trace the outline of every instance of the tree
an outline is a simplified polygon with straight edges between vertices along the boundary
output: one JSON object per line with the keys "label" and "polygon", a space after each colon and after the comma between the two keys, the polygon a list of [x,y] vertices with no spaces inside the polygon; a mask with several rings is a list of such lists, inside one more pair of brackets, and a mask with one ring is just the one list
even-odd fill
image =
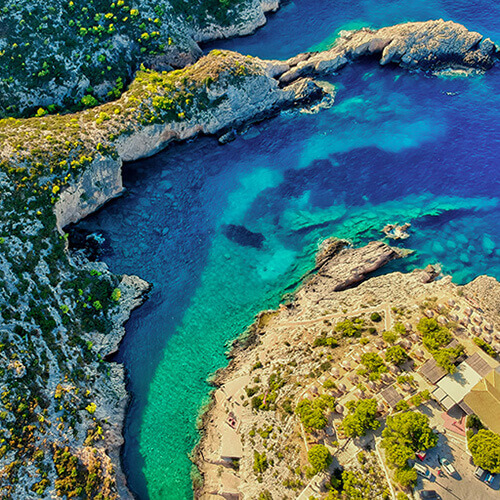
{"label": "tree", "polygon": [[357,319],[351,320],[347,319],[341,322],[337,323],[335,327],[335,331],[342,334],[343,336],[352,337],[357,337],[361,336],[362,331],[364,323],[363,319],[359,318],[355,318]]}
{"label": "tree", "polygon": [[366,399],[368,400],[352,401],[347,402],[346,405],[350,412],[344,419],[341,425],[345,434],[349,437],[353,437],[365,435],[366,431],[370,429],[376,430],[380,426],[380,422],[376,420],[377,404],[376,399]]}
{"label": "tree", "polygon": [[454,348],[444,348],[437,350],[432,353],[437,365],[444,369],[448,373],[454,373],[456,369],[455,364],[456,360],[463,352],[463,346],[460,345]]}
{"label": "tree", "polygon": [[259,494],[259,500],[273,500],[273,498],[269,490],[265,490]]}
{"label": "tree", "polygon": [[385,342],[392,345],[393,344],[397,341],[398,337],[398,336],[395,332],[391,331],[384,331],[382,334],[382,336]]}
{"label": "tree", "polygon": [[392,467],[404,467],[407,465],[408,461],[415,458],[415,453],[412,449],[407,446],[400,445],[400,444],[392,440],[391,443],[385,446],[386,450],[386,456],[388,464]]}
{"label": "tree", "polygon": [[399,335],[404,336],[407,334],[406,328],[403,323],[399,322],[398,322],[394,324],[393,329],[395,333]]}
{"label": "tree", "polygon": [[299,402],[294,412],[298,414],[304,426],[307,430],[319,430],[324,428],[328,422],[324,412],[328,409],[332,410],[335,405],[335,398],[329,395],[324,394],[312,401],[305,399]]}
{"label": "tree", "polygon": [[386,427],[382,434],[382,445],[392,443],[396,443],[407,446],[415,452],[421,450],[426,450],[436,446],[439,437],[433,433],[429,425],[429,420],[427,416],[417,411],[408,411],[387,418]]}
{"label": "tree", "polygon": [[417,326],[417,329],[422,333],[424,346],[431,352],[445,346],[450,343],[453,337],[449,330],[445,327],[440,325],[434,318],[430,318],[422,317]]}
{"label": "tree", "polygon": [[437,444],[438,438],[432,431],[429,425],[429,420],[427,416],[421,413],[413,411],[409,411],[387,418],[386,427],[382,433],[382,440],[381,445],[386,451],[386,457],[388,465],[396,469],[395,476],[396,481],[404,487],[408,487],[415,483],[416,479],[416,471],[408,466],[408,460],[415,459],[415,452],[421,450],[426,450],[433,447]]}
{"label": "tree", "polygon": [[409,358],[406,352],[401,346],[398,345],[389,347],[386,351],[385,357],[386,361],[395,365],[400,365],[404,363]]}
{"label": "tree", "polygon": [[368,375],[370,380],[376,380],[380,378],[380,374],[388,371],[388,370],[382,358],[378,354],[371,352],[367,352],[369,353],[364,353],[361,357],[361,361],[365,368],[357,372],[363,375]]}
{"label": "tree", "polygon": [[468,442],[468,447],[472,454],[475,464],[492,473],[500,473],[500,436],[489,430],[481,429],[478,433],[471,437]]}
{"label": "tree", "polygon": [[422,334],[422,340],[424,345],[433,356],[436,361],[437,365],[444,369],[447,373],[453,373],[456,368],[454,364],[456,360],[463,352],[464,348],[460,345],[454,348],[445,348],[451,341],[453,337],[449,330],[445,327],[440,325],[434,318],[429,318],[423,317],[418,323],[417,328]]}
{"label": "tree", "polygon": [[417,479],[417,472],[413,467],[405,466],[406,467],[398,468],[395,472],[395,479],[401,486],[406,487],[411,487],[416,483]]}
{"label": "tree", "polygon": [[327,447],[320,444],[318,444],[311,447],[308,453],[308,459],[315,473],[327,470],[332,461],[332,456]]}

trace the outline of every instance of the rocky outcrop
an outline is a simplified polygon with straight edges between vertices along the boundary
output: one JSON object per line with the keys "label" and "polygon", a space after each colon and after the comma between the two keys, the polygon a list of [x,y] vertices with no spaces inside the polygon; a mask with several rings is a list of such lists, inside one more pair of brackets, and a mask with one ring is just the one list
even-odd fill
{"label": "rocky outcrop", "polygon": [[345,248],[347,241],[332,239],[325,242],[317,258],[317,273],[298,291],[298,296],[307,295],[308,299],[318,301],[326,299],[331,293],[346,289],[362,281],[371,273],[382,267],[390,261],[404,256],[401,251],[382,242],[371,242],[362,248]]}
{"label": "rocky outcrop", "polygon": [[[196,114],[192,118],[177,122],[170,122],[137,128],[132,134],[124,136],[117,141],[117,152],[122,161],[132,161],[153,155],[165,148],[170,142],[187,140],[199,134],[215,135],[223,134],[232,129],[238,129],[241,125],[261,120],[274,114],[283,109],[319,98],[324,95],[323,90],[310,79],[300,79],[287,86],[281,88],[273,75],[281,66],[273,61],[265,61],[254,59],[259,68],[258,73],[253,76],[231,84],[215,85],[208,90],[209,99],[219,103],[201,114]],[[241,55],[232,54],[238,59],[245,60]]]}
{"label": "rocky outcrop", "polygon": [[193,39],[198,42],[204,42],[212,40],[248,35],[253,33],[260,27],[266,23],[266,13],[276,11],[280,5],[280,0],[252,0],[241,4],[239,9],[232,18],[232,23],[224,24],[213,22],[209,22],[204,26],[198,27],[192,34]]}
{"label": "rocky outcrop", "polygon": [[287,84],[304,75],[318,75],[336,72],[350,62],[363,57],[376,57],[381,65],[396,64],[407,69],[437,70],[445,68],[459,69],[463,68],[483,70],[491,68],[497,59],[498,51],[494,43],[477,32],[471,32],[461,25],[450,21],[437,20],[437,21],[418,22],[401,24],[376,30],[364,29],[343,34],[337,41],[333,48],[323,52],[302,54],[287,61],[289,68],[280,78],[281,84]]}

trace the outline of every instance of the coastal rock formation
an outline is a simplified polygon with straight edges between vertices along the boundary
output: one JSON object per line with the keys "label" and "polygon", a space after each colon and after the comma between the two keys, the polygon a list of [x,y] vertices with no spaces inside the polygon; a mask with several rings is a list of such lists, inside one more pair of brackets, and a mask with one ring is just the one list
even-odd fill
{"label": "coastal rock formation", "polygon": [[381,230],[386,236],[387,238],[395,240],[402,239],[406,239],[410,236],[407,231],[411,227],[411,223],[406,223],[402,225],[396,224],[388,224]]}
{"label": "coastal rock formation", "polygon": [[279,8],[280,0],[250,0],[239,5],[237,16],[233,16],[232,22],[226,25],[209,20],[205,25],[199,26],[192,34],[193,39],[197,42],[204,42],[224,38],[229,38],[237,36],[242,36],[251,34],[266,23],[266,13],[273,12]]}
{"label": "coastal rock formation", "polygon": [[392,260],[402,256],[400,251],[382,242],[371,242],[367,245],[359,249],[345,249],[335,254],[330,254],[329,259],[319,267],[317,273],[319,278],[315,280],[311,280],[306,287],[314,287],[314,282],[326,278],[329,280],[328,286],[331,290],[336,291],[345,289],[364,280],[368,274],[377,270]]}
{"label": "coastal rock formation", "polygon": [[[436,273],[432,268],[405,273],[396,272],[369,278],[352,287],[365,273],[359,269],[372,269],[398,254],[384,244],[374,243],[358,249],[346,248],[342,240],[327,240],[318,253],[319,270],[313,282],[306,282],[298,291],[292,301],[276,310],[261,313],[247,335],[235,342],[228,366],[216,373],[211,405],[203,417],[202,438],[194,456],[204,481],[198,483],[195,496],[199,499],[236,498],[255,499],[264,493],[270,498],[330,498],[324,485],[343,486],[330,481],[331,477],[339,478],[339,468],[356,479],[337,498],[353,498],[353,492],[364,498],[386,499],[387,489],[394,489],[380,469],[384,467],[378,434],[364,433],[353,439],[345,433],[342,423],[353,403],[371,401],[376,406],[376,418],[382,426],[396,403],[401,400],[416,413],[424,402],[426,414],[433,414],[436,423],[443,412],[435,400],[425,403],[434,389],[418,371],[428,361],[432,362],[432,353],[422,344],[422,335],[416,326],[424,315],[437,318],[437,324],[448,325],[450,338],[484,367],[494,368],[499,364],[482,351],[473,339],[487,341],[495,330],[498,336],[500,283],[492,278],[480,277],[463,287],[453,284],[449,276],[435,281]],[[324,446],[333,457],[333,464],[325,471],[311,471],[308,452],[316,445]],[[408,357],[401,370],[390,362],[385,334],[390,331],[393,336],[394,349]],[[381,376],[371,376],[363,361],[364,357],[380,360],[385,369]],[[380,450],[371,456],[366,450]]]}
{"label": "coastal rock formation", "polygon": [[433,21],[406,23],[375,30],[366,29],[342,34],[331,49],[323,52],[302,54],[287,61],[290,67],[280,78],[281,83],[286,84],[304,75],[318,75],[336,72],[348,63],[363,57],[377,57],[381,65],[394,64],[410,69],[434,70],[447,69],[474,69],[483,70],[491,68],[497,59],[498,53],[496,46],[489,38],[484,38],[481,34],[467,30],[464,26],[450,21],[437,20]]}
{"label": "coastal rock formation", "polygon": [[123,190],[121,169],[122,163],[120,159],[106,158],[101,158],[97,157],[92,163],[75,182],[62,192],[57,203],[54,208],[58,225],[61,230],[68,225],[79,221],[89,214],[93,212],[112,198],[120,194]]}
{"label": "coastal rock formation", "polygon": [[379,241],[374,241],[361,248],[346,248],[349,242],[332,238],[324,242],[316,259],[317,271],[301,288],[296,295],[304,300],[318,304],[331,298],[332,293],[344,290],[361,282],[371,273],[382,267],[392,260],[404,257],[404,252]]}

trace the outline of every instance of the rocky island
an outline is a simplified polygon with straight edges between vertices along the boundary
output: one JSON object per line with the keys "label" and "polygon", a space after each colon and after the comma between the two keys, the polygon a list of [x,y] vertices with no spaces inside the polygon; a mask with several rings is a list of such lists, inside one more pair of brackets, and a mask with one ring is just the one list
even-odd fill
{"label": "rocky island", "polygon": [[[217,49],[203,56],[196,42],[250,33],[265,22],[264,13],[278,8],[278,2],[247,0],[228,7],[226,2],[195,2],[188,8],[184,2],[142,2],[138,9],[120,0],[103,9],[100,3],[58,2],[46,5],[7,1],[2,9],[0,55],[2,65],[0,139],[0,296],[1,320],[0,489],[4,498],[131,498],[120,464],[121,431],[126,401],[123,367],[106,359],[116,350],[124,334],[123,323],[142,300],[149,285],[138,277],[112,275],[105,265],[68,250],[66,226],[82,219],[122,192],[122,163],[153,155],[170,144],[204,134],[231,137],[242,125],[272,116],[287,107],[306,106],[325,97],[331,88],[317,80],[363,57],[376,57],[382,65],[393,63],[412,70],[437,71],[451,69],[483,71],[493,66],[498,52],[492,41],[455,23],[440,21],[404,24],[378,30],[362,30],[342,35],[330,51],[301,54],[287,61],[266,60]],[[303,467],[311,435],[304,432],[297,442],[295,407],[300,387],[330,408],[329,423],[347,410],[334,380],[324,389],[334,358],[377,343],[382,331],[365,316],[372,309],[382,316],[387,332],[405,318],[412,325],[399,335],[396,346],[415,333],[416,312],[422,295],[433,315],[444,296],[463,312],[466,298],[491,282],[481,279],[462,290],[445,280],[434,282],[432,271],[375,278],[342,292],[400,253],[384,245],[373,244],[362,251],[341,250],[343,243],[334,243],[319,260],[318,272],[298,294],[297,302],[276,313],[262,314],[250,339],[265,331],[261,341],[276,351],[252,347],[252,368],[237,356],[220,380],[227,385],[233,375],[247,378],[237,383],[242,412],[233,416],[234,445],[241,448],[240,472],[235,473],[223,462],[223,488],[219,483],[219,423],[227,425],[226,402],[214,406],[206,418],[207,427],[198,462],[206,480],[200,494],[224,493],[228,484],[250,496],[302,489],[303,473],[286,478],[287,462],[269,468],[264,443],[276,442],[275,453],[292,456],[291,468]],[[330,333],[345,308],[360,319],[344,325],[355,332],[337,341]],[[283,416],[287,427],[280,438],[258,419],[268,409],[277,423]],[[374,467],[381,494],[388,488],[386,477],[370,454],[367,464]],[[335,348],[331,353],[315,354],[306,363],[302,343],[314,354],[316,338],[321,351]],[[300,347],[279,337],[283,327],[292,329]],[[315,436],[333,448],[333,436],[341,444],[343,437],[336,432],[330,436]],[[448,360],[452,364],[462,353],[454,347]],[[482,325],[497,320],[481,313]],[[374,388],[362,385],[360,399]],[[383,305],[378,299],[378,289],[387,294]],[[451,322],[452,309],[439,316]],[[359,263],[357,254],[368,255],[368,261]],[[326,333],[316,331],[317,322],[324,324]],[[277,483],[271,479],[273,474],[284,475]],[[294,371],[294,392],[288,383]],[[456,335],[468,336],[457,325]],[[37,43],[40,32],[47,43]],[[400,313],[390,313],[394,303]]]}

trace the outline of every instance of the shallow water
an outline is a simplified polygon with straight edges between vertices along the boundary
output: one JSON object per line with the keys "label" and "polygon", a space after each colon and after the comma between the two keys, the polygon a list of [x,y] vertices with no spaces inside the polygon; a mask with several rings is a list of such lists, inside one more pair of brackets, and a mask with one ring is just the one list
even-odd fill
{"label": "shallow water", "polygon": [[[208,400],[209,388],[205,381],[209,374],[226,363],[224,352],[229,342],[246,329],[259,309],[277,306],[283,293],[290,290],[311,265],[319,241],[332,235],[349,238],[358,243],[380,237],[380,229],[389,222],[412,222],[411,237],[403,243],[417,253],[392,267],[402,270],[437,262],[461,284],[484,272],[500,277],[500,190],[499,153],[500,71],[495,69],[482,77],[448,79],[427,77],[370,64],[347,68],[341,76],[330,79],[338,88],[335,107],[316,114],[289,112],[258,126],[228,145],[219,146],[214,139],[204,138],[171,148],[157,157],[125,166],[124,175],[127,194],[80,224],[87,230],[104,232],[108,246],[103,258],[115,272],[136,274],[155,284],[150,300],[132,315],[118,359],[126,364],[133,398],[127,420],[124,464],[132,488],[141,499],[181,499],[191,497],[189,452],[197,441],[196,420],[201,405]],[[288,3],[256,36],[215,45],[265,57],[287,57],[310,48],[328,45],[337,29],[366,23],[376,27],[401,21],[441,17],[454,19],[500,40],[500,8],[492,2],[411,1],[359,2],[303,1]],[[240,225],[263,236],[262,249],[251,246],[252,239],[232,241],[225,235],[228,224]]]}

